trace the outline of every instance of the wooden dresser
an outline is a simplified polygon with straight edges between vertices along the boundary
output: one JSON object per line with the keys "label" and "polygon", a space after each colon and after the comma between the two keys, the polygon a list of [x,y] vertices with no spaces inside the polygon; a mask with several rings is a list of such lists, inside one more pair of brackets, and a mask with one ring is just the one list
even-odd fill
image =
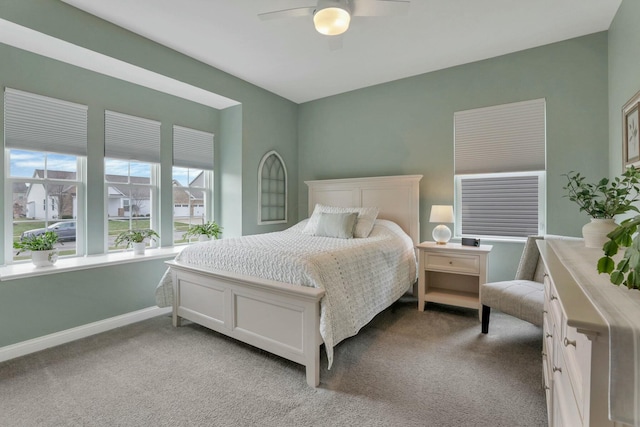
{"label": "wooden dresser", "polygon": [[[545,290],[542,361],[543,365],[543,385],[546,392],[549,426],[568,426],[619,427],[628,425],[610,421],[608,415],[609,387],[609,332],[607,323],[598,310],[597,303],[592,302],[574,276],[562,261],[548,240],[539,240],[538,245],[545,268],[544,286]],[[598,274],[593,263],[593,275]]]}

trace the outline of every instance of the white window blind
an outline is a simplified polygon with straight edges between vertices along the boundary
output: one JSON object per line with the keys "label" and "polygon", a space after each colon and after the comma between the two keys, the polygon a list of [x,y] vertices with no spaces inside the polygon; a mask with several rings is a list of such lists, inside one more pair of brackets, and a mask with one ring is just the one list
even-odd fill
{"label": "white window blind", "polygon": [[176,166],[198,169],[213,170],[214,142],[214,135],[211,133],[173,125],[173,165]]}
{"label": "white window blind", "polygon": [[134,160],[143,162],[156,163],[160,163],[160,122],[110,111],[105,111],[105,157],[127,160]]}
{"label": "white window blind", "polygon": [[525,171],[537,171],[545,169],[545,99],[532,100],[457,112],[454,114],[455,138],[455,174],[491,173]]}
{"label": "white window blind", "polygon": [[522,237],[538,234],[540,221],[539,216],[539,198],[540,178],[538,174],[518,176],[511,174],[505,174],[501,176],[471,178],[467,177],[460,179],[461,234],[473,236],[491,236]]}
{"label": "white window blind", "polygon": [[6,88],[4,109],[5,115],[5,144],[7,148],[43,151],[82,156],[87,156],[87,106],[18,90]]}
{"label": "white window blind", "polygon": [[456,196],[456,235],[520,238],[544,232],[544,173],[546,165],[546,138],[545,99],[531,100],[458,112],[454,114]]}

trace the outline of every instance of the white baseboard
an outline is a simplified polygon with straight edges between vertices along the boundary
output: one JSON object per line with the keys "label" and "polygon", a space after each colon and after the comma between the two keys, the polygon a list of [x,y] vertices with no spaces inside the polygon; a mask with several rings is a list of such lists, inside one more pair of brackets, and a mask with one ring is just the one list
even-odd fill
{"label": "white baseboard", "polygon": [[162,308],[158,307],[150,307],[145,309],[140,310],[73,328],[33,339],[21,342],[0,348],[0,362],[22,356],[93,335],[123,326],[166,314],[171,313],[171,307]]}

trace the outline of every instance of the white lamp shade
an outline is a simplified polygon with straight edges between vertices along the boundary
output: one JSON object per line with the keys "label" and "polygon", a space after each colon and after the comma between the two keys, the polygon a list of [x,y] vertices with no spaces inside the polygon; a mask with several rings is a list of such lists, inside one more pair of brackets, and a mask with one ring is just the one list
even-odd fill
{"label": "white lamp shade", "polygon": [[350,22],[350,15],[348,11],[339,7],[327,7],[317,11],[314,16],[313,19],[316,30],[320,33],[326,35],[338,35],[344,33],[348,29]]}
{"label": "white lamp shade", "polygon": [[433,205],[431,209],[430,217],[429,222],[438,223],[454,223],[453,206],[449,205]]}
{"label": "white lamp shade", "polygon": [[[454,223],[453,206],[449,205],[432,205],[429,222],[442,223]],[[433,229],[432,236],[434,240],[437,244],[446,244],[450,239],[452,235],[451,231],[445,224],[440,224]]]}

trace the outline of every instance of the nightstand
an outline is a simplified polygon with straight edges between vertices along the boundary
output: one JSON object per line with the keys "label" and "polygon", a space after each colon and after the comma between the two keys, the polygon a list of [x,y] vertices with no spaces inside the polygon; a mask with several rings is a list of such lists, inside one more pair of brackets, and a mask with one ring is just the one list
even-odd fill
{"label": "nightstand", "polygon": [[492,245],[470,246],[464,246],[458,243],[448,243],[444,245],[440,245],[433,242],[423,242],[415,246],[419,252],[419,264],[418,311],[424,311],[425,302],[432,302],[480,310],[479,290],[480,285],[487,282],[488,256],[492,248]]}

